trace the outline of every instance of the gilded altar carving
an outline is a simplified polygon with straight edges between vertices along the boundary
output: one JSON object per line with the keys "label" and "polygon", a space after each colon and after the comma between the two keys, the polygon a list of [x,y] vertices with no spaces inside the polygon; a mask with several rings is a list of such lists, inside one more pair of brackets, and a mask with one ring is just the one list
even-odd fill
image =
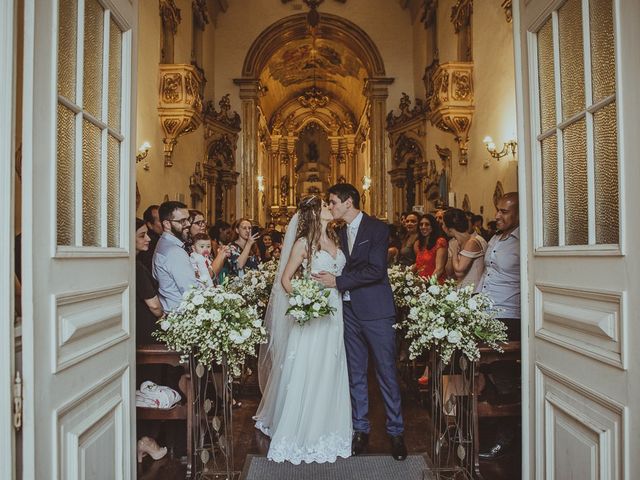
{"label": "gilded altar carving", "polygon": [[437,8],[438,4],[437,0],[423,0],[421,8],[422,8],[422,11],[420,20],[423,24],[425,28],[430,28],[434,26],[436,21],[437,15]]}
{"label": "gilded altar carving", "polygon": [[159,68],[160,82],[159,103],[158,112],[164,135],[163,141],[165,166],[169,167],[173,165],[172,154],[178,138],[197,129],[202,121],[202,95],[204,84],[204,78],[200,70],[191,65],[183,64],[161,64]]}
{"label": "gilded altar carving", "polygon": [[314,112],[319,108],[326,107],[330,100],[328,95],[327,95],[320,89],[313,85],[312,88],[306,91],[298,97],[298,101],[301,106],[309,109]]}
{"label": "gilded altar carving", "polygon": [[471,126],[474,110],[473,71],[473,62],[450,62],[439,65],[433,76],[432,94],[428,99],[429,119],[434,126],[446,132],[453,134],[459,147],[459,162],[462,166],[468,163],[468,133]]}
{"label": "gilded altar carving", "polygon": [[512,21],[512,0],[504,0],[501,5],[502,7],[505,11],[505,15],[507,23],[511,23]]}

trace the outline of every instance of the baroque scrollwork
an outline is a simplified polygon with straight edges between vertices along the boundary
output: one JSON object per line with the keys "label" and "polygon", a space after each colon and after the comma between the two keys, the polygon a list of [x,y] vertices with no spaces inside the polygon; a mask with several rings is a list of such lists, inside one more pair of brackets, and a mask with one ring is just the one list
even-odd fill
{"label": "baroque scrollwork", "polygon": [[451,21],[454,27],[455,33],[460,33],[463,29],[469,25],[471,17],[473,10],[473,0],[457,0],[456,4],[452,7],[451,16]]}
{"label": "baroque scrollwork", "polygon": [[437,0],[423,0],[422,5],[422,12],[420,20],[424,25],[425,28],[430,28],[434,26],[436,21],[437,7]]}
{"label": "baroque scrollwork", "polygon": [[170,32],[175,35],[177,32],[177,28],[181,21],[181,15],[180,10],[175,3],[175,0],[160,0],[160,15],[162,20],[163,26],[167,27]]}
{"label": "baroque scrollwork", "polygon": [[200,70],[191,65],[183,64],[161,64],[159,73],[160,77],[159,108],[158,108],[161,126],[164,134],[163,138],[165,166],[169,167],[173,165],[172,156],[178,137],[193,131],[202,123],[202,95],[204,84],[204,78]]}
{"label": "baroque scrollwork", "polygon": [[304,94],[299,96],[298,99],[299,104],[303,107],[311,109],[314,113],[318,108],[326,107],[330,100],[328,96],[320,89],[314,86],[312,88],[304,92]]}
{"label": "baroque scrollwork", "polygon": [[202,30],[204,30],[206,25],[209,24],[209,16],[207,4],[206,0],[192,0],[192,8],[194,16],[196,21],[196,25]]}
{"label": "baroque scrollwork", "polygon": [[386,119],[387,125],[387,129],[392,129],[397,126],[411,121],[418,117],[423,116],[427,109],[425,102],[421,99],[417,98],[415,102],[415,106],[411,109],[411,104],[412,102],[409,96],[403,91],[399,105],[399,114],[395,116],[394,111],[389,112]]}
{"label": "baroque scrollwork", "polygon": [[225,94],[218,103],[221,111],[217,111],[214,105],[213,101],[207,101],[204,111],[205,117],[224,125],[230,128],[239,130],[241,125],[241,120],[240,115],[236,112],[231,110],[230,94]]}
{"label": "baroque scrollwork", "polygon": [[433,94],[428,98],[429,112],[429,119],[433,125],[446,132],[453,134],[459,147],[460,154],[459,163],[466,166],[468,159],[468,133],[471,126],[474,111],[473,66],[472,62],[450,62],[439,66],[433,76]]}
{"label": "baroque scrollwork", "polygon": [[505,12],[506,21],[509,23],[513,22],[512,21],[512,0],[504,0],[501,5]]}

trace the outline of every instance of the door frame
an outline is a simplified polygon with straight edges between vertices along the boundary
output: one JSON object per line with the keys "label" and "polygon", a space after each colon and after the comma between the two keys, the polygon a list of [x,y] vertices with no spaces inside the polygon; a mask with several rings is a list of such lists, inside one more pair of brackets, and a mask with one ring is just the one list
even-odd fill
{"label": "door frame", "polygon": [[13,408],[12,393],[14,362],[14,241],[14,230],[15,204],[14,193],[15,117],[16,67],[16,15],[17,7],[14,0],[0,1],[0,65],[4,65],[5,69],[0,69],[0,85],[4,86],[0,91],[0,167],[0,214],[4,219],[0,224],[0,245],[9,247],[10,255],[0,255],[0,442],[5,448],[0,449],[0,478],[15,479],[15,439],[12,416]]}
{"label": "door frame", "polygon": [[533,202],[532,195],[528,188],[528,177],[534,173],[526,168],[529,162],[528,156],[528,149],[523,147],[531,140],[529,134],[524,127],[525,123],[524,118],[525,112],[523,108],[527,94],[522,90],[523,80],[522,57],[521,52],[522,44],[520,14],[520,7],[522,0],[515,0],[512,5],[512,12],[516,105],[516,124],[518,144],[518,183],[519,205],[520,247],[520,281],[521,303],[521,330],[522,334],[521,349],[521,479],[526,480],[532,478],[531,463],[531,449],[534,444],[531,440],[533,431],[530,414],[530,395],[531,391],[530,374],[530,358],[529,342],[532,313],[532,305],[529,300],[528,271],[529,256],[534,252],[531,243],[532,236],[529,230],[529,218],[532,213]]}

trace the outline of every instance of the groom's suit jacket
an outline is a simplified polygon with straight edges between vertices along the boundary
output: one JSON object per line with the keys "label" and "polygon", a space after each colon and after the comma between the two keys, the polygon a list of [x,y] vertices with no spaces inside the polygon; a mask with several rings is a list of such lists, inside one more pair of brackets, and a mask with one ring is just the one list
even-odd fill
{"label": "groom's suit jacket", "polygon": [[348,246],[347,228],[342,228],[339,233],[343,250],[346,257],[346,264],[341,273],[336,279],[337,288],[342,292],[349,290],[352,308],[360,320],[374,320],[396,316],[392,292],[387,273],[387,260],[389,233],[386,224],[364,213],[350,254]]}

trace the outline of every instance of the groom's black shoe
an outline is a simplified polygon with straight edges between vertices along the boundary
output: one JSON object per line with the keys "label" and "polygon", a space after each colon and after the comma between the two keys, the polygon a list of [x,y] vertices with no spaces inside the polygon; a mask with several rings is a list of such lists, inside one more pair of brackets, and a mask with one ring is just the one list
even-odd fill
{"label": "groom's black shoe", "polygon": [[390,436],[391,442],[392,452],[391,452],[394,459],[400,461],[405,460],[407,456],[407,449],[404,442],[402,434],[397,436]]}
{"label": "groom's black shoe", "polygon": [[352,455],[355,456],[365,453],[368,443],[369,438],[369,434],[364,432],[354,432],[352,440]]}

